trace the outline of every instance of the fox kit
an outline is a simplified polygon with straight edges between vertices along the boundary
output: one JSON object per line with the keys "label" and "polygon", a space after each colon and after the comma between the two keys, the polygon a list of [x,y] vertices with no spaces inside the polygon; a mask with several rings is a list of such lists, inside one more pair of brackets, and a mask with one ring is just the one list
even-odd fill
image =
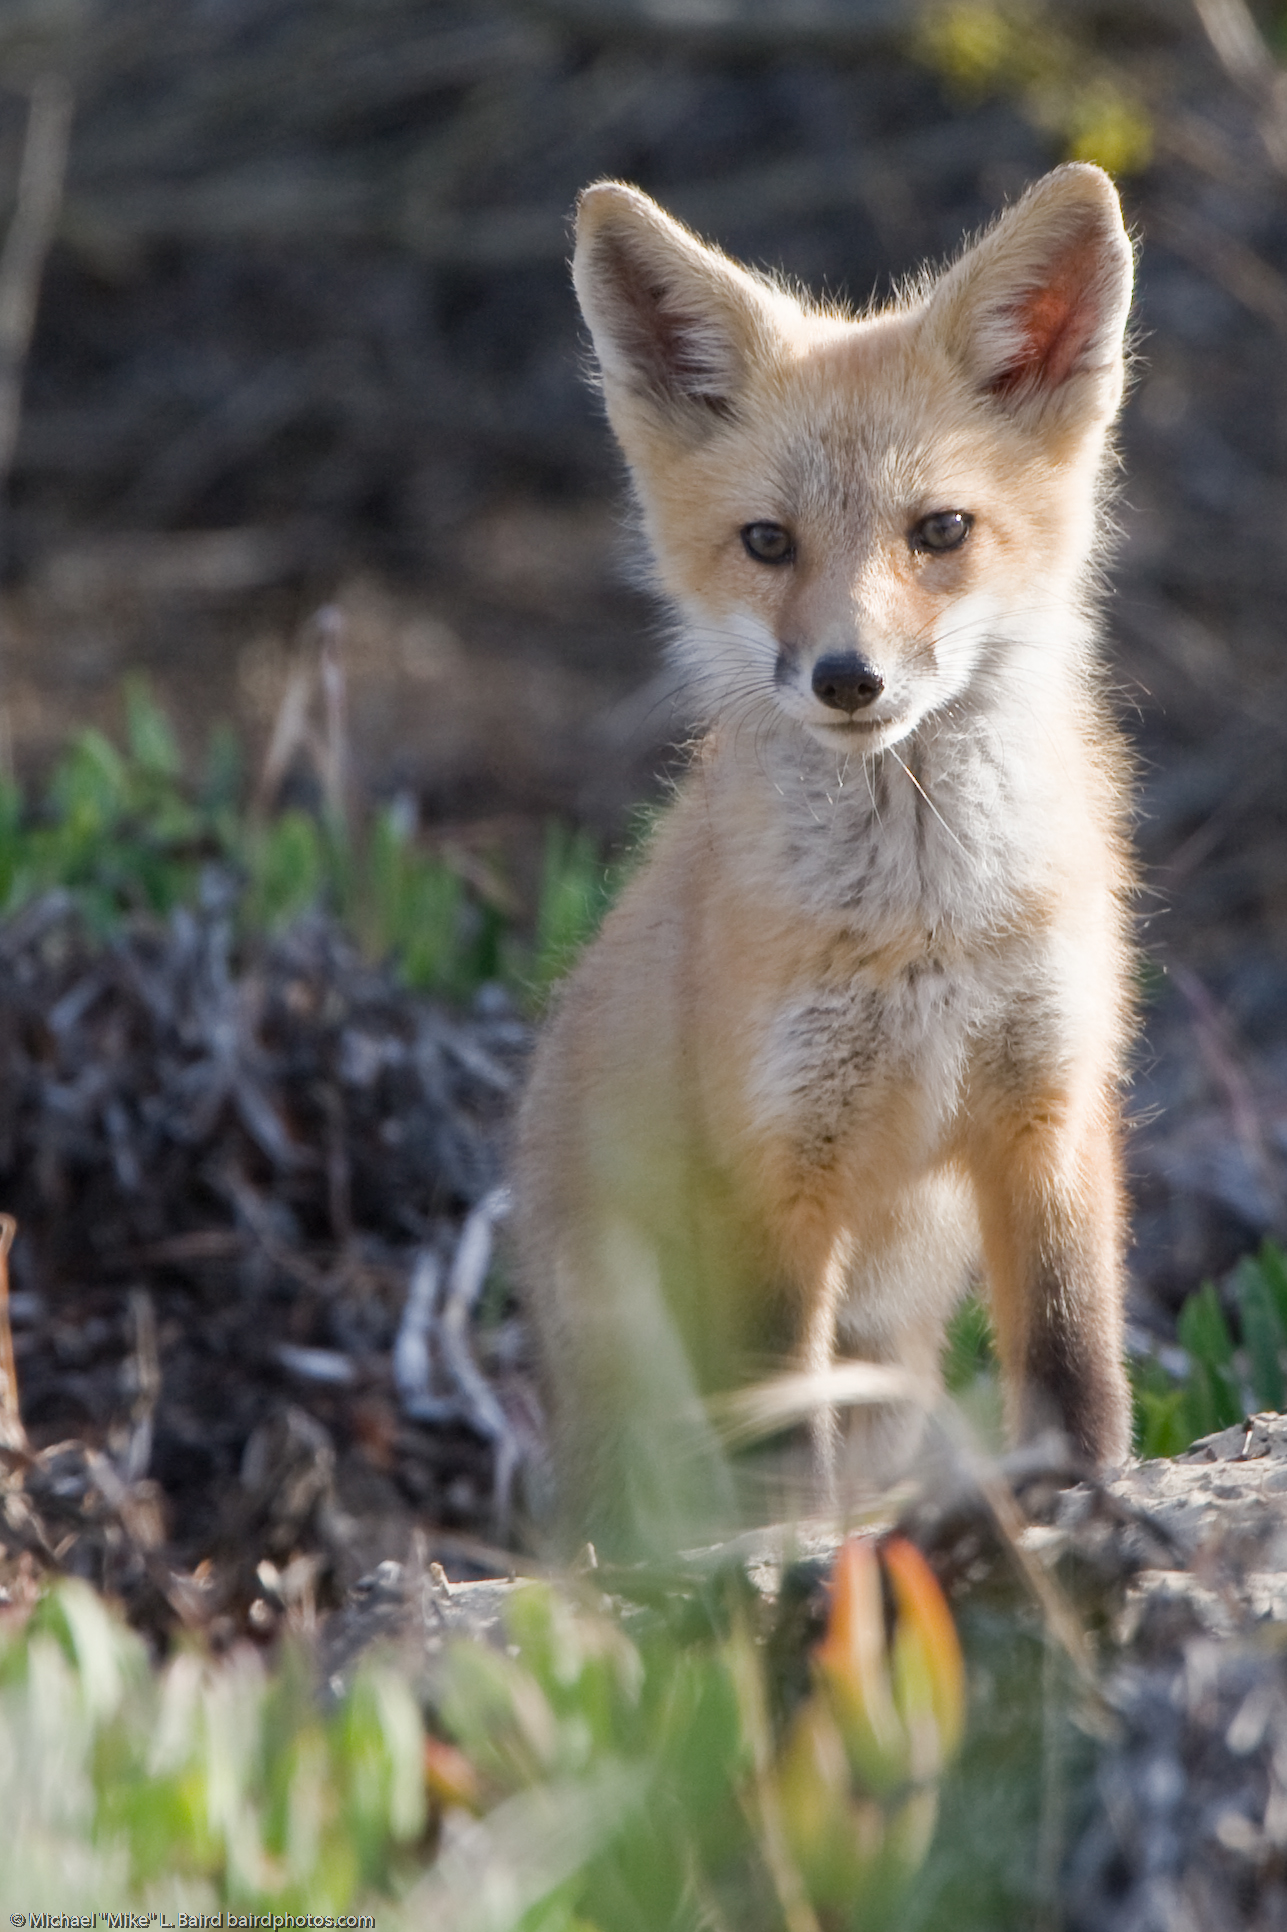
{"label": "fox kit", "polygon": [[1090,611],[1108,436],[1121,399],[1133,257],[1110,180],[1093,166],[1067,165],[1038,182],[947,270],[862,318],[809,302],[704,245],[636,189],[604,181],[581,196],[573,276],[662,587],[680,618],[675,651],[706,728],[700,749],[633,882],[564,988],[538,1052],[518,1134],[519,1257],[550,1405],[556,1479],[567,1524],[613,1548],[644,1542],[698,1462],[697,1401],[787,1364],[807,1369],[858,1356],[934,1378],[946,1319],[971,1278],[987,1282],[1013,1434],[1059,1426],[1085,1463],[1115,1464],[1129,1452],[1129,1403],[1122,1363],[1123,1223],[1118,1086],[1129,1019],[1125,757],[1106,706]]}

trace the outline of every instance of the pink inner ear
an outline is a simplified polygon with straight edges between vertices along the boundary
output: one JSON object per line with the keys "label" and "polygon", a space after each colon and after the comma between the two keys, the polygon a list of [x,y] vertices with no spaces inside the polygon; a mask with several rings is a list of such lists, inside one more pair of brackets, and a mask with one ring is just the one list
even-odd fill
{"label": "pink inner ear", "polygon": [[1047,281],[1006,311],[1017,324],[1022,339],[1016,353],[988,386],[992,393],[1009,394],[1026,385],[1050,389],[1058,387],[1075,372],[1101,322],[1098,277],[1100,254],[1095,242],[1088,240],[1063,254]]}

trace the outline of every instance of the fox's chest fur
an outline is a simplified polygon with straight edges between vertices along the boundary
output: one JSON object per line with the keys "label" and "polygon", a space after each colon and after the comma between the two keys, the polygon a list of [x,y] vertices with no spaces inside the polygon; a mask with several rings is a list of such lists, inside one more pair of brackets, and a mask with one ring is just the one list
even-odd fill
{"label": "fox's chest fur", "polygon": [[1127,1448],[1128,1394],[1121,1366],[1122,1222],[1116,1095],[1127,1015],[1123,758],[1098,696],[1102,680],[1086,604],[1106,435],[1120,397],[1131,257],[1110,183],[1077,166],[1050,176],[949,271],[887,312],[857,320],[813,308],[703,247],[635,191],[604,183],[582,203],[575,276],[663,588],[680,616],[674,655],[709,730],[636,878],[564,990],[539,1052],[519,1131],[519,1254],[542,1359],[566,1510],[577,1529],[629,1547],[693,1480],[696,1394],[722,1391],[771,1365],[822,1367],[836,1348],[902,1364],[932,1382],[943,1322],[974,1270],[987,1278],[1013,1428],[1058,1427],[1086,1459],[1114,1460]]}
{"label": "fox's chest fur", "polygon": [[[1114,1022],[1075,928],[1094,917],[1105,883],[1088,876],[1084,825],[1092,802],[1053,795],[1040,762],[1019,751],[998,757],[1007,721],[1002,715],[908,745],[903,756],[849,769],[790,745],[758,748],[727,780],[729,811],[742,791],[757,791],[771,822],[710,832],[709,870],[734,870],[731,893],[762,925],[809,936],[782,983],[745,974],[744,1049],[733,1115],[748,1142],[783,1141],[805,1181],[867,1158],[896,1110],[909,1165],[927,1168],[944,1158],[961,1131],[972,1080],[1023,1082],[1022,1061],[1076,1056],[1087,1030]],[[709,814],[712,784],[706,776],[699,805]]]}
{"label": "fox's chest fur", "polygon": [[899,1095],[909,1167],[928,1166],[938,1158],[958,1116],[971,1037],[994,1024],[997,996],[983,975],[956,966],[951,972],[929,953],[923,961],[904,966],[888,979],[871,976],[859,966],[843,985],[816,984],[773,1002],[759,1037],[748,1042],[743,1117],[748,1137],[783,1139],[799,1171],[799,1185],[835,1172],[843,1160],[862,1156],[889,1116],[891,1095]]}

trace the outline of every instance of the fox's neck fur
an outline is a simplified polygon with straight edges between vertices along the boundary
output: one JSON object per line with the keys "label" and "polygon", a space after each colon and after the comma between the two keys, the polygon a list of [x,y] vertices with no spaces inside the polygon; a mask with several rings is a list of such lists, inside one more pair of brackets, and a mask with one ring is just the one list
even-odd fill
{"label": "fox's neck fur", "polygon": [[1104,734],[1086,693],[1086,672],[1096,657],[1092,625],[1075,611],[1049,614],[1026,634],[996,637],[967,688],[895,745],[871,754],[834,752],[780,713],[772,700],[734,706],[708,728],[693,777],[724,863],[737,863],[756,898],[785,897],[802,917],[818,920],[824,936],[840,927],[874,945],[988,943],[1033,916],[1088,811],[1102,819],[1103,799],[1086,795],[1096,767],[1086,765],[1085,746]]}

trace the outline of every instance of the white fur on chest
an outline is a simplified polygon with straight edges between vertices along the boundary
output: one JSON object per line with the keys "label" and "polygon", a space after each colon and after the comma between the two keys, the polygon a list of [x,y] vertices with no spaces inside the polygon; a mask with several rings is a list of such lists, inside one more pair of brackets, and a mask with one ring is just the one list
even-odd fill
{"label": "white fur on chest", "polygon": [[827,1165],[883,1132],[896,1093],[905,1153],[913,1165],[932,1164],[958,1113],[972,1041],[994,1031],[1005,1001],[990,974],[958,959],[949,967],[932,955],[910,963],[892,978],[856,972],[849,982],[799,990],[767,1012],[748,1070],[748,1095],[757,1125],[789,1141],[804,1165]]}
{"label": "white fur on chest", "polygon": [[1014,937],[1028,923],[1025,910],[1058,859],[1052,848],[1059,834],[1029,752],[1000,751],[998,734],[975,729],[907,748],[907,769],[887,756],[831,775],[815,760],[797,766],[794,798],[774,773],[782,806],[772,859],[803,919],[834,939],[819,948],[817,980],[797,984],[760,1012],[748,1061],[748,1097],[759,1128],[787,1137],[804,1163],[829,1162],[884,1131],[895,1094],[906,1155],[913,1164],[932,1165],[955,1130],[972,1055],[995,1046],[1021,997],[1029,1036],[1052,1061],[1071,1048],[1079,999],[1056,935]]}

